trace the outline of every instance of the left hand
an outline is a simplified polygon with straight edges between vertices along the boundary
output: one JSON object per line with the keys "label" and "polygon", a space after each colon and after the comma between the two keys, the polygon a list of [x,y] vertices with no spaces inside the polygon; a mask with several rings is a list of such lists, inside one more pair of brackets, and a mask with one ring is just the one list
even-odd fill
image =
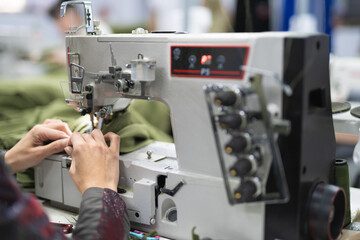
{"label": "left hand", "polygon": [[[63,151],[66,146],[68,146],[69,137],[70,137],[72,133],[67,124],[59,120],[47,120],[42,124],[37,125],[32,128],[13,148],[6,152],[5,157],[5,163],[9,166],[13,173],[26,170],[27,168],[32,167],[40,163],[46,157],[59,152]],[[46,145],[44,143],[49,141],[53,141]]]}

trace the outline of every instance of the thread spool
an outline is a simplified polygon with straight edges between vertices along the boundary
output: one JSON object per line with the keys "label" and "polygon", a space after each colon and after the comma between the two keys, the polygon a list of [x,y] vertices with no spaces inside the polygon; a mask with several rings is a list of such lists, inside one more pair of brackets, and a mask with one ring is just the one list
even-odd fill
{"label": "thread spool", "polygon": [[336,159],[332,164],[330,179],[330,183],[338,186],[343,188],[345,192],[346,200],[346,205],[347,203],[346,209],[344,226],[348,225],[351,221],[350,197],[349,171],[347,161],[344,159]]}

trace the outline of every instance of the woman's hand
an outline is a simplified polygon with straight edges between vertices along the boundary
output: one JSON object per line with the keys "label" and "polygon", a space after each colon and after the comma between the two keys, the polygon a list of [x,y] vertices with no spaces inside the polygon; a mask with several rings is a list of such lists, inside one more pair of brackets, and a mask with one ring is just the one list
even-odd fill
{"label": "woman's hand", "polygon": [[[55,153],[61,152],[68,144],[68,140],[72,133],[67,124],[59,120],[48,119],[42,124],[37,125],[32,128],[13,148],[6,152],[5,157],[5,163],[9,166],[13,173],[26,170],[27,168],[32,167],[38,164],[45,158]],[[47,142],[51,142],[47,144]]]}
{"label": "woman's hand", "polygon": [[[100,130],[96,129],[90,134],[92,135],[87,134],[73,133],[70,139],[69,146],[64,149],[72,157],[72,161],[70,169],[70,175],[81,194],[83,194],[86,189],[93,187],[108,188],[117,191],[117,187],[119,178],[119,159],[120,137],[114,133],[108,133],[104,136]],[[106,143],[106,139],[111,142],[109,148]]]}

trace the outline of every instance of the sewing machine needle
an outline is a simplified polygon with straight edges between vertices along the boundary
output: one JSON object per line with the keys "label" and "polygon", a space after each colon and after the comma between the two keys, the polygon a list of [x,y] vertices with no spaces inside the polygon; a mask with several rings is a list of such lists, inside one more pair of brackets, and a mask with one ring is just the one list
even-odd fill
{"label": "sewing machine needle", "polygon": [[98,122],[97,129],[101,130],[101,129],[103,122],[103,118],[101,117],[99,117]]}
{"label": "sewing machine needle", "polygon": [[90,116],[91,124],[91,128],[87,131],[87,133],[91,133],[94,129],[94,117],[91,113]]}

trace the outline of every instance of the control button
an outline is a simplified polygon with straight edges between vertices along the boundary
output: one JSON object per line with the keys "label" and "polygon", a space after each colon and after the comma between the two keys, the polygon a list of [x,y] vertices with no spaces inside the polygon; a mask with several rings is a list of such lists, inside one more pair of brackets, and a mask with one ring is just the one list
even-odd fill
{"label": "control button", "polygon": [[244,155],[240,157],[236,163],[229,169],[230,175],[234,177],[242,177],[246,175],[250,175],[255,173],[257,170],[261,160],[260,161],[261,158],[258,153],[260,152],[256,151],[255,150],[255,154]]}
{"label": "control button", "polygon": [[234,192],[234,197],[235,197],[237,201],[242,202],[252,201],[253,200],[261,194],[261,184],[258,178],[250,178],[241,183],[241,184]]}
{"label": "control button", "polygon": [[223,67],[226,61],[226,59],[224,55],[219,55],[217,58],[216,63],[217,61],[217,68],[221,70],[222,68],[223,70]]}
{"label": "control button", "polygon": [[175,61],[176,60],[180,59],[181,51],[179,48],[175,48],[173,51],[173,56]]}
{"label": "control button", "polygon": [[190,64],[189,67],[190,68],[194,68],[195,66],[195,64],[197,59],[195,55],[190,55],[188,60]]}
{"label": "control button", "polygon": [[234,177],[242,177],[246,175],[251,172],[252,172],[253,166],[253,165],[249,160],[248,158],[240,158],[230,169],[230,175]]}
{"label": "control button", "polygon": [[236,153],[240,153],[246,150],[250,149],[251,145],[251,138],[249,134],[246,133],[241,135],[233,137],[226,145],[225,147],[225,151],[230,154]]}
{"label": "control button", "polygon": [[233,129],[242,128],[246,126],[246,116],[245,112],[241,111],[240,112],[239,114],[236,113],[219,116],[219,120],[220,126],[224,129]]}
{"label": "control button", "polygon": [[231,91],[225,91],[217,93],[214,100],[215,100],[215,104],[220,105],[226,106],[230,106],[235,104],[237,100],[237,94],[235,92]]}

